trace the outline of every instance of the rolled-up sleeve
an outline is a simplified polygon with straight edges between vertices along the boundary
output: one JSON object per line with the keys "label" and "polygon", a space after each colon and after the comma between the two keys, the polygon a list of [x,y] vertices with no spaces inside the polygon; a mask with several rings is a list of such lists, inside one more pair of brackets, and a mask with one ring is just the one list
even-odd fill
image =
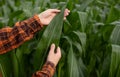
{"label": "rolled-up sleeve", "polygon": [[48,61],[44,64],[44,65],[41,71],[36,71],[38,72],[34,73],[32,77],[53,77],[55,70],[55,66],[52,62]]}
{"label": "rolled-up sleeve", "polygon": [[34,15],[33,17],[28,19],[21,22],[17,22],[13,28],[8,27],[0,29],[0,54],[6,53],[7,52],[18,47],[26,41],[31,39],[37,31],[41,30],[43,26],[41,23],[39,18],[38,15]]}

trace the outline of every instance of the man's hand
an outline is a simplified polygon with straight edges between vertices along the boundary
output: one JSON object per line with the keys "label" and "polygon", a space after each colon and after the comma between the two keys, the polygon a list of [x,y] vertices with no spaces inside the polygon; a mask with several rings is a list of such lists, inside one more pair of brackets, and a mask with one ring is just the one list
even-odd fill
{"label": "man's hand", "polygon": [[55,64],[55,68],[58,63],[61,57],[61,51],[59,47],[58,46],[55,53],[55,44],[52,44],[50,48],[49,55],[48,53],[47,61],[49,61]]}
{"label": "man's hand", "polygon": [[[49,9],[43,12],[38,15],[42,24],[44,25],[48,25],[50,22],[54,17],[54,16],[60,12],[60,10],[56,9]],[[66,16],[68,16],[70,12],[68,9],[65,9],[64,15],[64,19],[66,19]]]}

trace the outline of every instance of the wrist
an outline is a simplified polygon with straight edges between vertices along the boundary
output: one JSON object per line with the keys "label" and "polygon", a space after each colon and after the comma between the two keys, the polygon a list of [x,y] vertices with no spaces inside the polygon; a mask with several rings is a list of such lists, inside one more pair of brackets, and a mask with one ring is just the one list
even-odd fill
{"label": "wrist", "polygon": [[42,28],[44,26],[39,16],[40,15],[36,15],[34,16],[37,21],[38,21]]}
{"label": "wrist", "polygon": [[55,68],[56,67],[58,62],[57,62],[53,60],[49,59],[46,61],[51,63],[54,64]]}
{"label": "wrist", "polygon": [[45,24],[44,23],[45,21],[41,14],[38,14],[39,19],[42,25],[44,26]]}
{"label": "wrist", "polygon": [[46,65],[50,65],[51,67],[55,69],[56,67],[56,65],[51,61],[46,61],[45,65],[46,63]]}

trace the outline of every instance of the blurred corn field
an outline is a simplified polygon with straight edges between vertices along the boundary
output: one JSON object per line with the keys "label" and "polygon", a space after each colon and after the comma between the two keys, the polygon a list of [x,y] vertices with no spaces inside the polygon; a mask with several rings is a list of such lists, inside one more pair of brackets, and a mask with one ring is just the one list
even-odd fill
{"label": "blurred corn field", "polygon": [[[45,27],[39,32],[34,36],[34,38],[29,41],[26,42],[18,48],[8,53],[1,55],[0,56],[0,69],[3,77],[31,77],[34,72],[40,69],[46,60],[46,59],[50,44],[53,43],[60,46],[62,50],[62,58],[59,63],[56,69],[56,71],[54,77],[120,77],[120,0],[0,0],[0,28],[2,28],[8,26],[13,27],[13,26],[17,21],[21,21],[41,12],[47,9],[51,8],[55,8],[62,9],[62,12],[55,17],[49,25],[49,26]],[[63,21],[63,12],[65,8],[65,7],[69,9],[70,9],[71,13],[70,14],[67,18],[67,20]]]}

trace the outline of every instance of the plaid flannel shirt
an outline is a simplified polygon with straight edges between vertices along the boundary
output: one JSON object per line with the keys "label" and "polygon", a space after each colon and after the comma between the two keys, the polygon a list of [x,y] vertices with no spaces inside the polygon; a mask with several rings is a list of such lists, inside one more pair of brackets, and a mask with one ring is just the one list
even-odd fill
{"label": "plaid flannel shirt", "polygon": [[[39,17],[36,15],[34,17],[30,18],[27,20],[25,20],[21,22],[17,22],[13,28],[8,27],[0,29],[0,54],[3,54],[9,52],[9,51],[18,47],[26,41],[31,39],[37,31],[41,30],[43,26],[40,21]],[[44,65],[41,71],[37,71],[35,74],[34,73],[32,77],[52,77],[54,73],[55,69],[55,67],[53,63],[47,61]]]}

